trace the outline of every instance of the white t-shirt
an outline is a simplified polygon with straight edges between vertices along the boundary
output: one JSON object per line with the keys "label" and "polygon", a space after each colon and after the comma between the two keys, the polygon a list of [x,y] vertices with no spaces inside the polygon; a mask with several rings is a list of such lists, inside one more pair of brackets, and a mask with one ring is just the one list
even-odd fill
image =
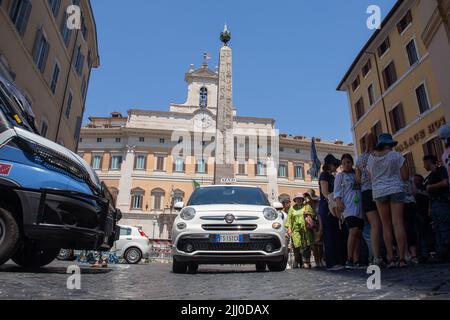
{"label": "white t-shirt", "polygon": [[405,162],[405,158],[399,153],[395,151],[391,151],[383,156],[378,156],[373,154],[368,158],[367,169],[371,177],[373,194],[373,198],[375,199],[398,193],[402,193],[405,192],[405,183],[401,176],[401,169]]}
{"label": "white t-shirt", "polygon": [[345,206],[345,209],[343,213],[345,219],[346,218],[352,216],[362,218],[363,216],[361,204],[361,192],[356,187],[356,180],[355,173],[350,173],[342,172],[337,175],[335,182],[334,191],[334,199],[341,198]]}

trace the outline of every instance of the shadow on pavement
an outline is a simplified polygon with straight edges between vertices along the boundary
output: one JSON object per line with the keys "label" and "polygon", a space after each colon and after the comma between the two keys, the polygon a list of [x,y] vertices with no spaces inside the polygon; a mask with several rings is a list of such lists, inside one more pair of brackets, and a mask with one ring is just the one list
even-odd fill
{"label": "shadow on pavement", "polygon": [[[13,264],[6,265],[0,266],[0,273],[22,273],[45,274],[67,274],[67,267],[53,267],[49,266],[40,268],[26,268],[18,266]],[[87,266],[83,266],[77,265],[80,269],[82,274],[105,274],[109,273],[113,270],[109,268],[94,268]]]}

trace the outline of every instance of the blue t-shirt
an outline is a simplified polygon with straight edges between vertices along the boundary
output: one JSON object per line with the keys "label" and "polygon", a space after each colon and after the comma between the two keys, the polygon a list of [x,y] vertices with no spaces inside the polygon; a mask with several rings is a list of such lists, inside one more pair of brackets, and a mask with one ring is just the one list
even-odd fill
{"label": "blue t-shirt", "polygon": [[334,175],[329,172],[322,172],[320,175],[319,179],[319,183],[320,197],[321,201],[327,201],[326,197],[323,195],[320,183],[321,181],[325,181],[328,182],[329,190],[330,193],[334,192],[334,185],[335,179]]}

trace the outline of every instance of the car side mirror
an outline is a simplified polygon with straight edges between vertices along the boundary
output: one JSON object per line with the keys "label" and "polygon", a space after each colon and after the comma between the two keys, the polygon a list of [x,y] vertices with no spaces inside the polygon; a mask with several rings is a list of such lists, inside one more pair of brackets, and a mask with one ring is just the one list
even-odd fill
{"label": "car side mirror", "polygon": [[274,202],[273,204],[273,208],[276,208],[274,209],[279,210],[283,209],[283,204],[279,202]]}
{"label": "car side mirror", "polygon": [[178,202],[174,204],[174,209],[176,210],[180,210],[184,208],[184,203],[182,202]]}

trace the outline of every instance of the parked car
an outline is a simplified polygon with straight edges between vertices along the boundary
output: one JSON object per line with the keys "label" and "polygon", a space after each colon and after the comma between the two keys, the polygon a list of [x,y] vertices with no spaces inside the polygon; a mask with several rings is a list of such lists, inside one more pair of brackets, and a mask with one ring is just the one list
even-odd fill
{"label": "parked car", "polygon": [[113,198],[105,185],[101,183],[95,172],[83,159],[73,152],[39,135],[34,123],[34,117],[31,107],[23,95],[10,83],[0,76],[0,265],[11,259],[19,265],[29,267],[40,267],[48,264],[56,258],[61,248],[95,250],[109,250],[119,235],[118,221],[121,217],[120,211],[115,208]]}
{"label": "parked car", "polygon": [[150,251],[150,240],[143,230],[137,227],[128,226],[124,226],[120,225],[120,237],[114,244],[113,250],[115,251],[118,257],[122,257],[127,263],[132,264],[136,264],[140,262],[144,258],[148,258]]}
{"label": "parked car", "polygon": [[174,205],[177,210],[181,210],[174,223],[172,233],[174,251],[173,262],[173,273],[197,272],[199,264],[255,264],[258,271],[263,271],[268,267],[270,271],[282,271],[286,269],[288,256],[286,234],[281,217],[276,210],[282,208],[281,203],[273,203],[272,207],[264,193],[259,187],[228,185],[215,185],[198,188],[193,192],[186,206],[181,202]]}

